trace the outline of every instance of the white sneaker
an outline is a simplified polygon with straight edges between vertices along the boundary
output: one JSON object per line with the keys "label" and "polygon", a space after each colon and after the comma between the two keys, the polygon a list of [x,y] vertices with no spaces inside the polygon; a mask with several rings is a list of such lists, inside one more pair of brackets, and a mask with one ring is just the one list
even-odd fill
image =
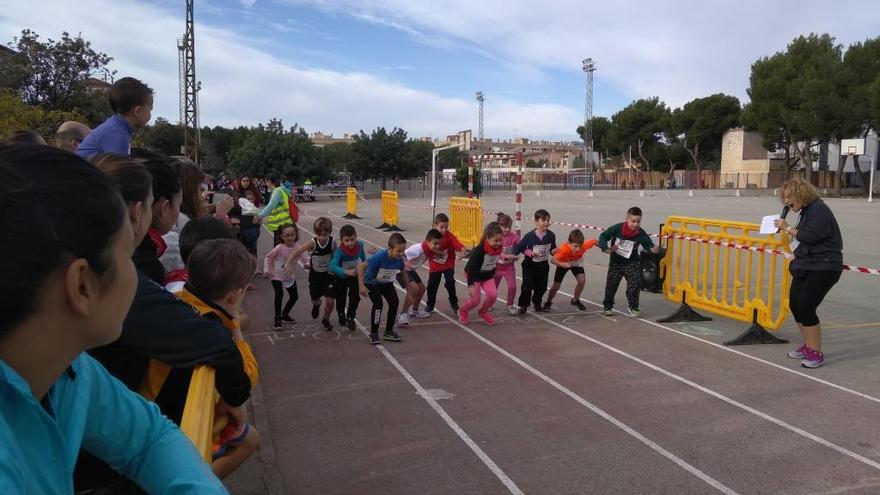
{"label": "white sneaker", "polygon": [[410,316],[406,313],[401,313],[398,318],[398,324],[401,325],[409,325],[410,321]]}
{"label": "white sneaker", "polygon": [[412,308],[410,308],[407,313],[411,317],[416,317],[417,313],[416,309]]}
{"label": "white sneaker", "polygon": [[512,305],[508,306],[508,311],[510,315],[517,315],[519,310],[519,307],[515,305]]}
{"label": "white sneaker", "polygon": [[418,310],[414,315],[414,317],[419,318],[428,318],[432,316],[432,313],[428,312],[424,310]]}

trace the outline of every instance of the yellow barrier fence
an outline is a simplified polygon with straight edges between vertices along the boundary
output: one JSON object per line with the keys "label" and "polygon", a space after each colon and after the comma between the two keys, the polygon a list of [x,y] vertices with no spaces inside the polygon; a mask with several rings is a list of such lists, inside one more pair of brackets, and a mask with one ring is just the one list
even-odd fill
{"label": "yellow barrier fence", "polygon": [[376,228],[391,232],[392,231],[397,232],[404,230],[398,227],[399,217],[399,202],[398,193],[395,191],[385,191],[383,190],[381,194],[381,210],[383,223]]}
{"label": "yellow barrier fence", "polygon": [[213,368],[202,365],[195,368],[193,372],[180,425],[181,430],[193,443],[206,462],[211,463],[212,459],[212,439],[214,424],[214,412],[217,396],[215,389],[215,372]]}
{"label": "yellow barrier fence", "polygon": [[759,233],[760,225],[752,223],[672,216],[666,220],[662,232],[667,251],[660,264],[664,295],[668,300],[682,304],[676,313],[657,322],[704,321],[709,319],[695,312],[692,307],[753,324],[746,332],[724,345],[731,345],[762,343],[787,343],[765,330],[778,330],[787,316],[791,276],[788,270],[789,260],[775,253],[790,253],[790,240],[785,233],[764,235]]}
{"label": "yellow barrier fence", "polygon": [[482,235],[483,225],[483,213],[480,200],[461,197],[452,197],[449,199],[450,223],[450,231],[470,250],[479,243]]}
{"label": "yellow barrier fence", "polygon": [[360,219],[360,217],[356,215],[357,205],[357,189],[353,187],[348,187],[346,191],[347,214],[341,217],[347,219]]}

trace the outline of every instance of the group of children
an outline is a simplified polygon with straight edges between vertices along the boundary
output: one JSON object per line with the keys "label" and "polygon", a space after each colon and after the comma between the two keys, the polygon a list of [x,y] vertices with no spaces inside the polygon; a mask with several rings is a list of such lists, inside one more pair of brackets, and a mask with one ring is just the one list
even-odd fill
{"label": "group of children", "polygon": [[[535,228],[521,237],[512,229],[512,217],[503,213],[485,227],[481,240],[469,253],[449,228],[449,217],[444,213],[437,214],[423,241],[409,247],[400,233],[389,236],[387,249],[367,250],[351,224],[340,227],[338,243],[332,236],[333,226],[330,218],[320,217],[314,223],[314,238],[299,243],[299,229],[293,224],[282,227],[281,242],[265,257],[264,276],[271,280],[275,293],[274,329],[279,330],[285,322],[294,323],[289,314],[298,297],[294,270],[298,260],[307,271],[313,320],[322,315],[321,324],[326,331],[334,328],[329,318],[336,307],[339,325],[356,330],[355,316],[361,296],[370,298],[372,305],[370,321],[370,343],[379,344],[384,340],[399,342],[403,339],[395,330],[395,325],[406,326],[414,318],[428,318],[433,313],[441,280],[446,288],[449,303],[461,323],[468,324],[473,309],[488,326],[496,324],[492,312],[501,282],[507,283],[507,304],[510,315],[525,315],[530,305],[539,313],[549,312],[565,277],[570,271],[577,281],[571,304],[581,311],[587,309],[579,299],[585,284],[584,253],[596,245],[610,257],[603,308],[603,315],[612,315],[615,295],[622,279],[626,277],[628,309],[630,316],[639,317],[640,258],[639,248],[656,253],[659,249],[640,226],[642,211],[635,206],[627,211],[626,220],[605,230],[598,239],[586,239],[580,229],[571,230],[565,243],[557,245],[556,236],[549,228],[551,215],[544,208],[534,212]],[[465,269],[468,297],[460,306],[456,291],[455,262],[467,256]],[[522,283],[517,301],[515,263],[521,256]],[[379,330],[385,302],[388,307],[384,334],[380,339]],[[394,285],[395,281],[407,294],[401,307]],[[557,267],[545,301],[551,264]],[[428,264],[427,286],[417,271]],[[282,307],[285,289],[288,294],[288,303]],[[419,309],[426,294],[424,309]]]}

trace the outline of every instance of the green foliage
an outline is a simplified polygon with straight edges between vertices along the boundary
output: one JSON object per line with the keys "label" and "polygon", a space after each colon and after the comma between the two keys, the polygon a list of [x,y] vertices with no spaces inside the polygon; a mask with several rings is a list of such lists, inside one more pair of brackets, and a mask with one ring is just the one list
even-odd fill
{"label": "green foliage", "polygon": [[20,55],[7,60],[19,83],[18,88],[21,98],[25,103],[51,110],[71,111],[78,108],[78,104],[91,107],[90,99],[81,82],[87,78],[99,75],[110,77],[116,73],[107,67],[113,58],[104,53],[96,51],[91,47],[91,43],[83,39],[81,35],[72,38],[67,32],[63,32],[60,40],[48,39],[44,42],[40,40],[39,35],[28,29],[24,29],[18,38],[8,45]]}
{"label": "green foliage", "polygon": [[84,121],[83,116],[75,112],[52,110],[48,111],[36,106],[28,105],[22,102],[18,95],[8,90],[0,90],[0,141],[16,130],[31,130],[37,132],[48,142],[53,138],[58,126],[65,121],[72,120]]}
{"label": "green foliage", "polygon": [[[593,117],[592,120],[593,147],[593,151],[602,152],[608,154],[609,148],[607,141],[607,137],[612,125],[611,120],[604,117]],[[585,130],[583,125],[579,125],[576,130],[576,131],[582,142],[585,138]],[[619,154],[620,150],[613,150]]]}
{"label": "green foliage", "polygon": [[[467,193],[468,181],[468,164],[456,168],[455,177],[463,192]],[[481,175],[479,169],[474,165],[473,174],[473,191],[474,195],[479,196],[482,192]]]}
{"label": "green foliage", "polygon": [[200,154],[202,165],[205,169],[214,170],[227,170],[229,162],[229,156],[232,150],[241,146],[250,134],[250,128],[242,126],[234,128],[226,128],[218,126],[211,128],[206,126],[201,129],[201,150]]}
{"label": "green foliage", "polygon": [[168,155],[180,155],[183,144],[183,132],[180,125],[171,123],[162,117],[158,117],[154,123],[143,128],[136,132],[133,138],[133,145],[142,147]]}
{"label": "green foliage", "polygon": [[702,163],[706,160],[720,160],[721,146],[723,135],[728,129],[739,126],[741,121],[741,109],[739,100],[735,97],[718,93],[707,97],[694,99],[675,111],[670,115],[667,127],[667,134],[673,136],[672,141],[679,141],[683,144],[690,155],[696,170],[702,170]]}
{"label": "green foliage", "polygon": [[462,150],[453,148],[454,149],[449,149],[439,152],[437,159],[437,170],[457,169],[467,164],[468,157],[468,153]]}
{"label": "green foliage", "polygon": [[[880,128],[880,113],[878,109],[880,97],[880,37],[850,45],[843,57],[843,82],[846,92],[846,114],[849,126],[856,126],[865,133]],[[839,138],[850,137],[841,134]]]}
{"label": "green foliage", "polygon": [[610,129],[606,137],[606,146],[613,153],[625,153],[632,146],[633,153],[638,155],[645,163],[646,167],[650,170],[651,166],[650,156],[652,149],[661,144],[663,125],[667,120],[669,111],[665,104],[656,97],[645,99],[638,99],[612,116]]}
{"label": "green foliage", "polygon": [[312,145],[305,130],[295,125],[288,129],[284,128],[281,119],[272,119],[265,125],[261,124],[249,130],[241,145],[231,150],[229,154],[229,167],[233,173],[239,176],[245,174],[258,177],[264,177],[272,174],[283,175],[294,182],[300,182],[307,178],[318,184],[324,183],[331,178],[331,174],[321,163],[320,150]]}

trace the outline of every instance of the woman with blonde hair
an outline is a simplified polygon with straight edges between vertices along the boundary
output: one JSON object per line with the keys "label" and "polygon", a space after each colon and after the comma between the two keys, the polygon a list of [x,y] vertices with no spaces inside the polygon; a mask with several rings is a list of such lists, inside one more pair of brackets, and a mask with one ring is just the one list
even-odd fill
{"label": "woman with blonde hair", "polygon": [[776,220],[776,226],[781,230],[786,231],[792,240],[791,246],[794,257],[789,266],[792,277],[789,299],[790,309],[804,339],[802,346],[787,355],[793,359],[801,359],[801,366],[808,368],[818,368],[824,364],[824,355],[822,351],[820,322],[816,312],[817,308],[827,294],[840,278],[843,269],[842,256],[842,236],[836,220],[829,207],[821,200],[815,188],[801,177],[795,177],[783,183],[779,190],[779,196],[783,204],[799,214],[797,226],[791,226],[783,219]]}

